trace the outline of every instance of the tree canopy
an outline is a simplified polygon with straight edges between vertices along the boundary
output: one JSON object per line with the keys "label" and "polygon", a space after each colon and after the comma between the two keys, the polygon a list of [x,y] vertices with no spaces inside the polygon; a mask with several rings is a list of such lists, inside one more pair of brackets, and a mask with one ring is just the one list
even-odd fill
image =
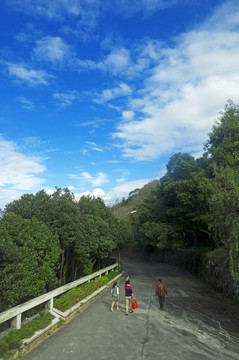
{"label": "tree canopy", "polygon": [[83,197],[77,202],[73,194],[67,189],[56,188],[55,192],[50,195],[43,190],[34,194],[25,194],[18,200],[12,202],[7,205],[0,221],[0,268],[1,272],[0,285],[0,306],[4,308],[20,303],[73,280],[81,276],[92,272],[102,266],[106,265],[112,251],[124,245],[130,238],[130,234],[124,223],[120,223],[100,198]]}
{"label": "tree canopy", "polygon": [[[137,222],[134,217],[135,230],[139,246],[150,249],[169,250],[183,248],[214,249],[223,246],[228,253],[231,273],[235,278],[239,269],[239,134],[239,107],[229,100],[224,110],[220,115],[208,136],[205,146],[205,151],[200,158],[196,159],[191,155],[179,152],[173,155],[166,166],[167,172],[141,203],[136,205],[137,213]],[[126,205],[118,203],[118,208]]]}

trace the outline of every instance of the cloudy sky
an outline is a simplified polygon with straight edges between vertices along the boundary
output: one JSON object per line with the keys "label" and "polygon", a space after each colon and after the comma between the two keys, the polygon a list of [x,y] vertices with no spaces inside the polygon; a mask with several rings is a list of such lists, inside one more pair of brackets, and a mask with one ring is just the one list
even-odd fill
{"label": "cloudy sky", "polygon": [[109,204],[150,181],[161,177],[165,172],[165,167],[171,155],[180,151],[200,156],[208,133],[229,98],[239,104],[239,0],[223,1],[215,0],[6,0],[0,0],[0,35],[1,39],[0,56],[0,207],[26,193],[33,193],[42,189],[50,192],[56,187],[67,187],[78,196],[89,193],[101,197]]}

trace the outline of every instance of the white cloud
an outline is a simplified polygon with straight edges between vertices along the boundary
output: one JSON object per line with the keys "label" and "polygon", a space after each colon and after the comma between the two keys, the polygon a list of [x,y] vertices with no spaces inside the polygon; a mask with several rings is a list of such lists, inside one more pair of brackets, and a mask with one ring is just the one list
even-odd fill
{"label": "white cloud", "polygon": [[68,46],[64,43],[60,37],[54,37],[48,36],[36,41],[36,46],[34,50],[34,55],[37,60],[48,61],[52,62],[53,63],[60,63],[64,60],[69,56],[69,50]]}
{"label": "white cloud", "polygon": [[123,177],[121,178],[117,178],[116,181],[118,183],[124,183],[126,180],[127,179]]}
{"label": "white cloud", "polygon": [[65,108],[71,105],[74,101],[79,99],[80,95],[78,91],[73,90],[65,93],[54,93],[53,96],[57,101],[57,106],[58,104],[59,108]]}
{"label": "white cloud", "polygon": [[46,72],[42,70],[37,70],[29,69],[28,70],[26,66],[22,64],[18,64],[8,63],[8,70],[11,77],[16,80],[25,82],[26,83],[31,86],[45,85],[49,85],[47,78],[49,78],[49,76]]}
{"label": "white cloud", "polygon": [[23,96],[19,97],[18,96],[18,101],[21,103],[22,107],[28,110],[34,110],[35,106],[34,106],[33,102],[28,99],[27,99]]}
{"label": "white cloud", "polygon": [[145,185],[151,181],[151,179],[139,179],[141,180],[137,180],[128,182],[124,182],[124,183],[113,188],[108,192],[105,195],[106,199],[107,197],[106,203],[111,205],[117,201],[120,201],[123,197],[126,198],[127,198],[129,193],[134,190],[138,188],[142,188]]}
{"label": "white cloud", "polygon": [[[149,65],[152,59],[149,58],[146,53],[141,51],[141,45],[139,48],[136,47],[131,51],[123,47],[119,47],[111,49],[112,50],[99,61],[86,60],[78,59],[77,63],[79,71],[84,70],[99,70],[110,73],[116,76],[119,76],[123,78],[126,76],[130,79],[136,77],[143,76],[143,72]],[[142,54],[138,54],[140,50]]]}
{"label": "white cloud", "polygon": [[[151,181],[151,179],[140,179],[142,180],[138,180],[129,182],[124,182],[124,183],[113,188],[109,191],[105,192],[102,188],[98,187],[97,187],[92,191],[87,190],[79,193],[80,192],[73,191],[77,189],[76,188],[72,186],[68,186],[68,189],[73,192],[76,200],[79,201],[82,196],[99,197],[104,201],[106,205],[113,205],[116,201],[121,201],[123,197],[127,198],[130,192],[138,188],[142,188],[145,185]],[[84,175],[87,180],[91,179],[91,175],[85,172],[84,171]],[[53,194],[55,190],[50,189],[46,191],[49,195]],[[76,176],[71,176],[76,179]]]}
{"label": "white cloud", "polygon": [[[194,153],[200,152],[211,128],[218,116],[219,111],[222,110],[228,98],[239,101],[238,89],[239,77],[239,33],[228,30],[228,19],[222,17],[220,21],[220,30],[205,25],[200,29],[186,33],[176,39],[173,47],[155,48],[154,53],[160,52],[158,59],[158,64],[151,69],[151,76],[144,80],[144,85],[135,97],[131,97],[127,106],[127,111],[122,112],[123,122],[119,124],[113,138],[121,141],[123,157],[138,160],[153,160],[163,155],[185,150]],[[237,8],[237,16],[234,12],[234,18],[239,18],[239,8]]]}
{"label": "white cloud", "polygon": [[131,95],[132,94],[132,90],[129,85],[128,85],[125,83],[120,83],[119,86],[116,87],[111,89],[106,89],[102,91],[103,92],[99,94],[92,100],[97,103],[102,104],[114,99]]}
{"label": "white cloud", "polygon": [[92,147],[93,148],[90,150],[101,152],[105,151],[101,148],[97,147]]}
{"label": "white cloud", "polygon": [[130,6],[128,0],[119,0],[115,2],[113,2],[110,0],[105,0],[106,4],[111,11],[119,12],[120,13],[125,17],[130,17],[134,15],[136,13],[140,11],[143,11],[144,15],[148,16],[157,11],[166,9],[171,7],[175,5],[180,5],[181,3],[186,4],[187,4],[187,0],[130,0]]}
{"label": "white cloud", "polygon": [[98,145],[94,142],[86,141],[85,142],[87,145],[88,149],[89,150],[84,149],[85,154],[86,153],[88,152],[88,150],[95,151],[100,152],[104,152],[104,149],[103,149]]}
{"label": "white cloud", "polygon": [[46,180],[38,175],[42,173],[46,170],[45,166],[41,164],[41,159],[27,156],[18,151],[16,145],[12,142],[6,140],[2,137],[0,137],[0,207],[2,207],[8,202],[20,196],[23,192],[28,191],[32,191],[36,189],[42,185]]}
{"label": "white cloud", "polygon": [[80,24],[86,26],[91,27],[95,26],[100,14],[100,9],[108,16],[109,13],[116,12],[120,13],[125,17],[129,17],[142,10],[145,16],[149,16],[156,11],[165,9],[181,3],[186,4],[192,0],[130,0],[130,7],[128,0],[119,0],[115,1],[109,0],[56,0],[52,1],[46,0],[1,0],[6,2],[6,4],[14,10],[24,12],[28,14],[35,14],[55,20],[62,20],[66,17],[70,16],[74,18],[74,20],[80,20]]}
{"label": "white cloud", "polygon": [[79,193],[74,193],[76,200],[78,200],[83,196],[100,197],[106,204],[107,205],[113,205],[116,201],[121,201],[123,197],[127,198],[130,192],[138,188],[142,188],[145,185],[151,181],[151,179],[140,179],[142,180],[138,180],[129,182],[124,182],[124,183],[113,188],[109,191],[106,192],[102,189],[97,187],[92,191],[86,191]]}
{"label": "white cloud", "polygon": [[85,26],[90,27],[94,26],[99,15],[99,7],[100,5],[99,0],[56,0],[52,1],[46,0],[5,0],[8,6],[12,6],[13,10],[22,12],[33,15],[38,15],[43,17],[47,17],[51,19],[63,21],[65,17],[71,16],[75,21],[79,20],[81,25]]}
{"label": "white cloud", "polygon": [[102,172],[98,172],[96,177],[94,177],[89,173],[85,171],[82,171],[80,175],[73,174],[69,174],[68,177],[74,179],[80,180],[82,184],[83,183],[89,183],[94,186],[97,187],[109,182],[107,174],[106,174]]}
{"label": "white cloud", "polygon": [[101,186],[109,181],[107,175],[101,172],[98,172],[97,175],[97,177],[91,179],[90,182],[91,182],[93,186]]}
{"label": "white cloud", "polygon": [[90,60],[83,60],[79,59],[78,62],[79,69],[96,70],[102,70],[104,71],[113,73],[115,75],[119,74],[131,64],[130,54],[128,50],[124,48],[120,47],[122,48],[118,48],[112,49],[112,50],[104,59],[98,62],[97,62]]}
{"label": "white cloud", "polygon": [[91,141],[85,141],[85,143],[89,145],[96,146],[96,143]]}
{"label": "white cloud", "polygon": [[133,120],[133,119],[135,115],[136,114],[132,111],[123,111],[122,114],[122,118],[125,120],[129,120],[127,121],[132,120]]}
{"label": "white cloud", "polygon": [[98,188],[94,189],[91,193],[90,191],[86,191],[81,193],[76,193],[74,194],[77,201],[79,201],[82,196],[88,196],[98,198],[99,196],[102,200],[106,199],[106,197],[105,193],[102,189]]}

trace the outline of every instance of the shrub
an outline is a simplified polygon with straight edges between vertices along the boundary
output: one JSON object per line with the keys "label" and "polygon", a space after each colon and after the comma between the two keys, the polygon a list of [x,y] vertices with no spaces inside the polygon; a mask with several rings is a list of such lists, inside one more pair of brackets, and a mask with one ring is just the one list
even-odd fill
{"label": "shrub", "polygon": [[0,358],[7,359],[8,359],[11,354],[11,350],[18,349],[19,349],[22,344],[22,340],[30,337],[34,335],[35,331],[37,331],[44,328],[52,322],[53,316],[49,313],[42,313],[39,317],[32,320],[32,321],[25,325],[20,329],[11,331],[5,336],[4,336],[2,340],[0,340]]}
{"label": "shrub", "polygon": [[10,349],[15,349],[19,348],[22,344],[22,340],[21,339],[16,331],[12,331],[8,333],[4,338],[5,341],[7,342]]}
{"label": "shrub", "polygon": [[54,299],[54,307],[64,312],[85,298],[90,295],[95,291],[105,285],[111,280],[113,279],[123,271],[123,266],[120,266],[118,270],[119,271],[113,271],[111,272],[107,275],[97,278],[94,279],[75,288],[70,290],[62,295]]}
{"label": "shrub", "polygon": [[7,342],[3,339],[1,340],[0,341],[0,357],[3,358],[1,357],[5,358],[7,353],[9,352],[9,346]]}

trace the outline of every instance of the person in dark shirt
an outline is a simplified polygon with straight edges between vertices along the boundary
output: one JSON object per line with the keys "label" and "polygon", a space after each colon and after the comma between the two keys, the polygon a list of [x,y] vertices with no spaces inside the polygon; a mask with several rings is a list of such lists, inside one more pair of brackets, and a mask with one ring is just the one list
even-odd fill
{"label": "person in dark shirt", "polygon": [[158,283],[156,287],[156,297],[158,297],[160,306],[161,311],[162,310],[164,309],[165,295],[168,295],[167,289],[166,288],[164,284],[163,285],[161,278],[160,280],[159,278]]}
{"label": "person in dark shirt", "polygon": [[130,313],[133,313],[132,306],[133,299],[135,299],[135,297],[133,293],[132,286],[130,284],[129,276],[127,276],[125,284],[125,292],[126,308],[125,313],[128,317],[129,309],[130,306]]}

